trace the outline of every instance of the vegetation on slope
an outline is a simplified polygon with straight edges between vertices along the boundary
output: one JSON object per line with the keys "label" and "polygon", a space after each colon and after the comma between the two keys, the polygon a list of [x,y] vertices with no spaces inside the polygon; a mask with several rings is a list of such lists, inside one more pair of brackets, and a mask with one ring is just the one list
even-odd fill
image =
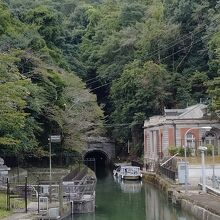
{"label": "vegetation on slope", "polygon": [[97,135],[102,133],[102,111],[98,106],[96,100],[96,96],[89,93],[84,84],[76,74],[63,66],[62,57],[56,49],[49,48],[45,40],[40,34],[39,27],[33,24],[25,24],[13,16],[5,5],[1,3],[0,8],[2,17],[0,38],[1,42],[0,51],[0,91],[1,95],[0,100],[0,109],[1,113],[0,124],[0,136],[1,154],[18,154],[21,156],[31,156],[40,157],[46,155],[49,134],[62,134],[62,139],[63,151],[82,151],[86,145],[86,138],[91,135]]}
{"label": "vegetation on slope", "polygon": [[[18,91],[22,85],[26,89],[14,94],[17,107],[12,108],[14,116],[18,121],[15,129],[9,127],[1,136],[5,146],[21,146],[25,149],[25,144],[39,149],[40,143],[48,135],[41,135],[46,131],[54,130],[66,133],[64,142],[67,148],[79,146],[83,138],[84,130],[96,133],[102,112],[95,102],[95,97],[85,89],[86,85],[97,97],[98,104],[104,107],[106,122],[110,128],[108,133],[119,142],[123,144],[132,137],[133,145],[142,147],[141,137],[143,120],[155,114],[163,114],[163,108],[182,108],[202,101],[208,103],[213,113],[218,115],[220,107],[219,95],[220,52],[220,3],[215,0],[210,1],[206,0],[139,0],[135,1],[127,0],[37,0],[33,1],[23,0],[4,0],[1,5],[0,49],[2,54],[9,64],[2,63],[1,70],[10,71],[15,75],[9,80],[17,80],[14,85],[8,84],[8,90]],[[18,133],[12,135],[11,131],[16,129],[26,136],[21,141]],[[74,74],[78,75],[85,83],[84,85]],[[83,94],[78,103],[77,94]],[[25,125],[31,128],[26,133]]]}

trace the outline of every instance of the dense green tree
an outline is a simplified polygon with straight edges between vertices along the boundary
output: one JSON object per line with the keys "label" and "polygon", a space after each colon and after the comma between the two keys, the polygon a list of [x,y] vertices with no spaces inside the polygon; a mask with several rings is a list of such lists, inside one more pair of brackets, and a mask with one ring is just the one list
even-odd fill
{"label": "dense green tree", "polygon": [[[0,153],[16,153],[24,155],[42,156],[47,154],[46,151],[47,139],[50,134],[57,133],[62,134],[63,142],[63,149],[70,151],[82,151],[86,144],[87,137],[93,135],[93,136],[103,133],[102,124],[102,110],[98,107],[95,96],[89,93],[85,86],[75,73],[60,68],[64,56],[58,54],[59,49],[56,45],[56,33],[61,33],[57,30],[61,27],[60,22],[56,23],[56,14],[47,8],[38,6],[32,10],[27,10],[27,14],[23,14],[22,20],[18,20],[10,14],[10,12],[5,5],[0,4],[0,9],[5,16],[3,18],[6,23],[0,36],[0,41],[5,43],[1,45],[0,60],[0,110],[1,114],[0,125]],[[30,34],[26,34],[28,28]]]}
{"label": "dense green tree", "polygon": [[208,83],[209,88],[208,91],[210,95],[211,99],[211,110],[216,113],[217,113],[219,118],[220,114],[220,95],[219,97],[220,91],[220,77],[217,77],[215,78],[211,81]]}
{"label": "dense green tree", "polygon": [[[126,66],[120,78],[120,79],[113,81],[111,92],[111,96],[114,108],[112,115],[112,119],[114,123],[132,123],[137,121],[137,115],[141,115],[147,117],[157,114],[162,114],[163,110],[166,105],[166,101],[170,98],[171,94],[169,93],[168,82],[170,77],[169,74],[164,67],[156,64],[152,62],[147,62],[143,65],[138,61],[134,61],[133,63],[126,65]],[[116,127],[118,135],[120,132]],[[144,118],[142,116],[142,121]]]}
{"label": "dense green tree", "polygon": [[[220,67],[219,38],[219,20],[220,14],[218,1],[198,0],[157,0],[153,1],[139,0],[135,1],[129,0],[38,0],[34,1],[24,0],[4,0],[5,4],[0,4],[0,53],[12,54],[12,50],[17,49],[19,53],[7,56],[11,59],[9,67],[3,65],[0,69],[14,67],[4,72],[16,71],[18,75],[5,76],[4,83],[10,82],[10,77],[17,77],[17,81],[27,82],[24,87],[31,93],[24,101],[24,106],[20,111],[27,122],[32,123],[34,135],[41,132],[38,127],[45,131],[51,125],[57,131],[62,131],[68,139],[63,141],[67,149],[72,148],[71,145],[80,146],[86,138],[84,134],[96,133],[95,124],[100,124],[101,110],[97,105],[95,96],[89,94],[86,90],[86,86],[97,95],[97,102],[104,107],[106,118],[109,118],[110,134],[120,142],[127,141],[130,133],[132,133],[132,140],[135,146],[140,134],[142,121],[153,114],[163,114],[163,108],[182,108],[211,98],[213,111],[218,111],[218,96]],[[131,125],[121,129],[116,125],[122,123]],[[85,81],[85,85],[74,75],[74,73]],[[82,94],[81,100],[77,98],[78,94]],[[6,83],[2,88],[7,89]],[[36,137],[36,143],[40,139]]]}
{"label": "dense green tree", "polygon": [[20,74],[18,68],[12,61],[19,61],[17,59],[5,54],[1,54],[0,73],[1,78],[0,89],[1,96],[0,101],[0,110],[1,114],[0,125],[1,130],[0,135],[0,144],[6,151],[13,152],[23,152],[32,151],[38,147],[38,142],[35,136],[41,129],[37,122],[35,120],[26,110],[28,106],[28,100],[32,90],[36,89],[35,85],[32,85],[31,81],[25,77]]}
{"label": "dense green tree", "polygon": [[192,74],[189,78],[190,87],[190,91],[192,99],[198,102],[203,101],[207,98],[206,92],[207,90],[207,86],[204,84],[208,81],[208,77],[206,73],[204,72],[200,72],[196,71],[198,72],[192,73]]}

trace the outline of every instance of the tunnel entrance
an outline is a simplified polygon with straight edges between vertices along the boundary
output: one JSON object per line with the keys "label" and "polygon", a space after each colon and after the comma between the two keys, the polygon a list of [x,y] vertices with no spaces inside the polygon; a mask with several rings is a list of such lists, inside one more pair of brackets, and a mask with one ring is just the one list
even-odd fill
{"label": "tunnel entrance", "polygon": [[84,160],[86,165],[90,167],[90,168],[96,172],[97,169],[102,169],[107,167],[109,163],[109,159],[107,154],[105,152],[97,150],[92,150],[94,151],[87,152],[84,156]]}

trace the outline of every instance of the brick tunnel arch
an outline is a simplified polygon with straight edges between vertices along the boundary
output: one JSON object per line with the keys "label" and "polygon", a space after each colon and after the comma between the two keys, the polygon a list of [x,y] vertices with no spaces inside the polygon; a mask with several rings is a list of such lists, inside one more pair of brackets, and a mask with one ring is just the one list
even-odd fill
{"label": "brick tunnel arch", "polygon": [[[105,152],[101,150],[97,150],[95,149],[93,150],[88,151],[84,154],[83,158],[85,162],[88,166],[89,165],[93,170],[95,165],[95,168],[101,167],[105,167],[110,163],[110,159],[109,155]],[[92,162],[93,157],[95,160],[95,164],[93,165],[94,162]]]}

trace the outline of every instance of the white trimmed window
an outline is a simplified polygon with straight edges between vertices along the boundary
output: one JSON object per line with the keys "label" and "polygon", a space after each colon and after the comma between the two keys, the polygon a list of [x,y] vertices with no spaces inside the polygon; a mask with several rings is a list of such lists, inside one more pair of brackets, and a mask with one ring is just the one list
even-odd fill
{"label": "white trimmed window", "polygon": [[188,133],[186,136],[186,143],[187,147],[195,148],[195,137],[192,133]]}

